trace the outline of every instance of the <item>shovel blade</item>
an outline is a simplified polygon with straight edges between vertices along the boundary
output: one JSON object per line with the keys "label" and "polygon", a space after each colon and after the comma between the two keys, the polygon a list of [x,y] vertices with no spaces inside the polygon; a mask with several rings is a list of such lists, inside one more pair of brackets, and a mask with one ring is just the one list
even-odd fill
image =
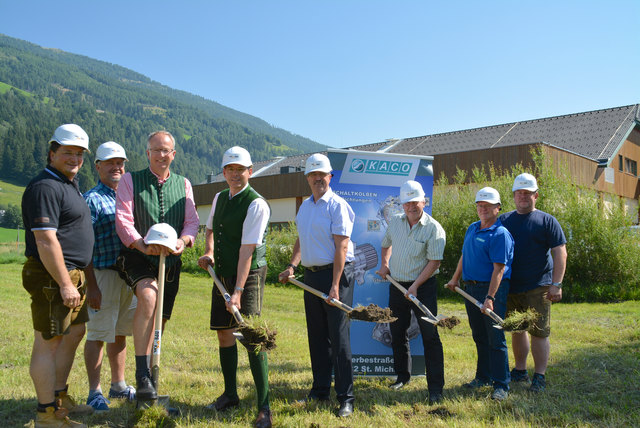
{"label": "shovel blade", "polygon": [[420,318],[425,321],[426,321],[435,325],[438,323],[438,320],[430,318],[431,317],[429,317],[424,316]]}

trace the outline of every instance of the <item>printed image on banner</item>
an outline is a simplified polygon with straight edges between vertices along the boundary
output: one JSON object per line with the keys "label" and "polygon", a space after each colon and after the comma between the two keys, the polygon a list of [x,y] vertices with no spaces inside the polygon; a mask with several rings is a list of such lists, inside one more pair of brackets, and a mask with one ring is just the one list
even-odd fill
{"label": "printed image on banner", "polygon": [[[365,306],[373,303],[383,308],[388,307],[389,283],[374,273],[380,268],[381,243],[390,219],[393,215],[404,213],[399,197],[399,188],[406,180],[415,180],[421,183],[426,195],[427,205],[424,210],[430,214],[433,189],[433,177],[430,158],[407,157],[369,152],[341,153],[329,152],[329,158],[334,169],[331,184],[332,190],[346,200],[354,210],[356,218],[351,238],[353,242],[355,255],[354,266],[356,277],[353,303],[354,307],[360,305]],[[389,324],[382,324],[352,320],[351,327],[352,361],[355,375],[394,376],[393,362]],[[423,351],[417,320],[413,319],[409,332],[412,361],[412,375],[424,375],[425,369]],[[367,173],[368,169],[376,169],[375,173]],[[362,169],[364,172],[355,172],[350,169]],[[415,175],[418,171],[430,175]],[[400,175],[407,171],[410,175]]]}

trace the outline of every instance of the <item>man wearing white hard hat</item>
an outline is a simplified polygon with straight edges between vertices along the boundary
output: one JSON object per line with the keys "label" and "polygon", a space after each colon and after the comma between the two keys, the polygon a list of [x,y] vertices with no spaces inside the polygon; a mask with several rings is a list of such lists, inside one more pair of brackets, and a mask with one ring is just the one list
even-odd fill
{"label": "man wearing white hard hat", "polygon": [[57,128],[49,143],[48,166],[28,184],[22,198],[22,211],[25,228],[26,261],[23,267],[23,286],[30,293],[34,335],[34,341],[30,366],[30,373],[35,387],[38,403],[35,427],[62,426],[86,426],[68,419],[68,414],[84,415],[93,412],[93,407],[76,403],[68,393],[67,381],[77,348],[83,337],[88,316],[85,301],[85,279],[83,270],[90,264],[94,241],[90,212],[78,188],[77,175],[83,164],[83,155],[88,149],[89,137],[79,125],[66,124]]}
{"label": "man wearing white hard hat", "polygon": [[527,357],[530,349],[534,362],[534,372],[529,390],[533,392],[545,391],[546,383],[545,375],[550,351],[550,313],[551,303],[560,301],[562,297],[562,281],[565,271],[567,255],[565,235],[556,218],[549,214],[535,208],[538,195],[537,179],[532,174],[524,173],[516,177],[512,188],[516,209],[501,216],[500,220],[513,236],[515,241],[514,257],[507,312],[518,311],[522,312],[532,308],[541,315],[527,332],[512,332],[512,344],[515,366],[511,373],[512,380],[518,382],[530,382],[527,370]]}
{"label": "man wearing white hard hat", "polygon": [[[235,146],[224,152],[222,164],[223,174],[229,187],[215,195],[206,225],[205,253],[197,262],[204,269],[211,265],[231,296],[231,302],[226,304],[217,287],[213,286],[210,321],[210,328],[217,331],[220,363],[224,379],[224,392],[206,408],[223,411],[239,404],[236,378],[238,359],[236,340],[233,334],[238,326],[227,305],[235,305],[243,315],[261,315],[265,281],[267,272],[266,249],[266,237],[270,208],[265,199],[250,186],[249,181],[253,171],[250,153],[242,147]],[[269,404],[268,365],[266,351],[256,352],[249,350],[248,358],[256,389],[258,415],[254,424],[258,428],[272,427],[272,419]]]}
{"label": "man wearing white hard hat", "polygon": [[136,367],[136,396],[139,401],[154,401],[157,397],[157,392],[151,380],[148,360],[150,356],[158,287],[157,279],[160,254],[167,251],[166,245],[158,244],[146,244],[143,238],[152,226],[161,223],[167,223],[176,231],[178,236],[176,249],[166,256],[165,286],[162,312],[163,326],[170,318],[178,291],[181,266],[181,254],[187,246],[192,246],[198,231],[199,221],[194,202],[192,186],[187,178],[170,171],[170,166],[176,155],[174,138],[168,131],[158,131],[149,134],[146,153],[149,160],[149,168],[124,174],[118,186],[116,194],[116,231],[125,247],[116,261],[117,266],[128,284],[134,291],[137,301],[133,327]]}
{"label": "man wearing white hard hat", "polygon": [[354,258],[353,244],[350,239],[356,215],[346,201],[331,190],[330,185],[332,168],[329,159],[324,154],[314,154],[307,159],[305,173],[312,195],[302,203],[296,217],[297,230],[299,236],[294,247],[291,261],[286,270],[279,274],[280,282],[286,282],[300,263],[304,266],[304,283],[328,295],[329,299],[324,302],[305,290],[304,299],[307,329],[313,377],[313,384],[306,400],[329,401],[332,376],[332,370],[335,378],[335,390],[339,404],[338,417],[348,417],[352,415],[354,398],[353,385],[353,373],[350,340],[350,321],[346,313],[329,303],[330,299],[334,298],[352,306],[355,278],[352,262]]}
{"label": "man wearing white hard hat", "polygon": [[[478,191],[475,198],[477,213],[480,220],[471,224],[466,232],[460,259],[451,280],[446,285],[453,291],[460,286],[461,278],[467,292],[478,301],[483,303],[483,307],[491,310],[503,318],[505,317],[511,267],[513,259],[513,238],[497,217],[501,208],[500,194],[494,188],[486,187]],[[477,351],[477,365],[474,379],[463,386],[469,389],[475,389],[485,386],[493,386],[492,400],[501,401],[507,398],[510,380],[507,345],[503,329],[494,329],[492,319],[482,313],[473,303],[465,299],[465,306]]]}
{"label": "man wearing white hard hat", "polygon": [[132,335],[133,321],[136,305],[136,300],[131,289],[120,276],[115,265],[123,246],[115,230],[116,192],[119,183],[125,171],[126,154],[124,148],[116,142],[111,141],[101,144],[96,151],[95,166],[99,176],[98,184],[83,195],[91,212],[95,241],[92,261],[85,271],[87,282],[87,301],[89,317],[84,353],[89,383],[88,404],[98,411],[108,410],[109,400],[104,397],[101,387],[100,375],[103,359],[103,346],[105,342],[111,373],[111,386],[108,394],[109,398],[122,398],[133,400],[135,396],[135,388],[125,383],[126,337]]}
{"label": "man wearing white hard hat", "polygon": [[443,348],[436,326],[422,319],[423,314],[409,298],[409,294],[417,297],[432,313],[437,315],[437,284],[436,277],[443,256],[446,240],[445,231],[437,221],[424,211],[426,205],[425,194],[421,184],[416,181],[410,180],[402,184],[400,191],[400,200],[403,205],[404,214],[399,214],[391,218],[381,244],[381,266],[378,273],[383,279],[389,274],[407,289],[407,296],[403,295],[394,285],[389,284],[389,306],[397,320],[390,324],[396,381],[389,388],[396,390],[403,388],[411,379],[411,356],[407,332],[411,323],[412,310],[416,317],[421,333],[424,350],[425,363],[430,405],[442,401],[444,382],[444,365]]}

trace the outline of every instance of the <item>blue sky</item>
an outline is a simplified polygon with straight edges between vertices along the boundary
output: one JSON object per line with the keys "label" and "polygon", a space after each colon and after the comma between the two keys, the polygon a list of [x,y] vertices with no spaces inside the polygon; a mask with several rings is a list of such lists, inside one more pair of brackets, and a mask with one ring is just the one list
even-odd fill
{"label": "blue sky", "polygon": [[640,0],[576,1],[402,1],[330,1],[188,1],[0,0],[0,33],[47,47],[56,48],[128,67],[172,88],[185,90],[261,118],[274,125],[331,146],[341,147],[471,128],[640,103]]}

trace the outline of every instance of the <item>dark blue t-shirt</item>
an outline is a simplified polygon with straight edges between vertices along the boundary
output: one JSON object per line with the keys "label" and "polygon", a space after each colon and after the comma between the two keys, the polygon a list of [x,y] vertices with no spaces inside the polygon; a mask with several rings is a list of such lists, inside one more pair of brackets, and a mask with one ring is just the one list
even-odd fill
{"label": "dark blue t-shirt", "polygon": [[513,240],[507,229],[503,228],[499,220],[491,226],[484,229],[480,229],[480,221],[475,222],[470,225],[465,235],[462,252],[463,254],[463,280],[472,280],[484,282],[490,282],[494,268],[493,263],[505,264],[505,268],[502,279],[509,279],[511,275],[511,266],[513,258],[513,249],[514,245]]}
{"label": "dark blue t-shirt", "polygon": [[22,212],[25,229],[26,257],[32,256],[40,260],[33,230],[55,230],[57,238],[61,246],[65,264],[68,270],[77,268],[84,269],[91,261],[94,243],[94,235],[89,207],[80,193],[76,183],[71,181],[59,171],[49,165],[29,183],[23,195],[22,202]]}
{"label": "dark blue t-shirt", "polygon": [[566,243],[565,235],[558,221],[551,215],[539,210],[535,210],[530,213],[522,215],[514,211],[501,215],[500,219],[504,227],[508,229],[515,241],[515,248],[512,269],[510,293],[519,293],[531,290],[537,287],[552,284],[553,261],[551,255],[550,249]]}

